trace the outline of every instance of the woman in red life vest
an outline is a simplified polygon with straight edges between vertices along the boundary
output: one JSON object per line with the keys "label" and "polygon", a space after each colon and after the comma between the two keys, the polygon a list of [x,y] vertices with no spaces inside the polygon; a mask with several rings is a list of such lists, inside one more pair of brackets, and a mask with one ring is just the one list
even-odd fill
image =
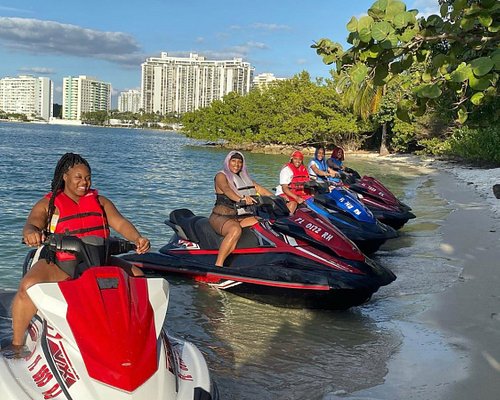
{"label": "woman in red life vest", "polygon": [[294,151],[291,156],[290,162],[284,165],[284,166],[280,172],[279,184],[276,190],[276,194],[281,196],[288,200],[287,205],[291,213],[295,212],[296,207],[312,196],[304,190],[304,183],[310,180],[310,179],[307,169],[303,163],[304,155],[299,151]]}
{"label": "woman in red life vest", "polygon": [[221,268],[228,256],[235,248],[242,232],[242,228],[254,225],[258,221],[253,215],[251,210],[243,205],[250,206],[256,203],[256,200],[251,196],[259,194],[269,196],[273,195],[272,193],[251,179],[247,171],[243,154],[237,151],[231,151],[226,157],[224,163],[224,168],[216,174],[214,181],[216,197],[215,205],[209,218],[209,222],[213,229],[224,238],[220,246],[215,265]]}
{"label": "woman in red life vest", "polygon": [[[66,233],[79,237],[92,235],[108,238],[110,226],[128,240],[135,243],[139,254],[147,252],[151,245],[147,238],[142,237],[134,225],[121,214],[110,200],[91,188],[91,169],[87,161],[78,154],[66,153],[60,159],[55,169],[51,187],[52,191],[41,199],[33,206],[23,229],[23,240],[29,246],[39,246],[45,238],[47,233]],[[22,279],[12,305],[13,327],[12,351],[23,352],[24,334],[30,321],[36,312],[36,308],[27,294],[27,289],[36,283],[47,282],[56,282],[71,278],[75,267],[74,256],[68,253],[57,252],[44,259],[38,260]],[[117,265],[126,269],[128,273],[138,276],[143,275],[139,269],[118,258],[112,258]]]}

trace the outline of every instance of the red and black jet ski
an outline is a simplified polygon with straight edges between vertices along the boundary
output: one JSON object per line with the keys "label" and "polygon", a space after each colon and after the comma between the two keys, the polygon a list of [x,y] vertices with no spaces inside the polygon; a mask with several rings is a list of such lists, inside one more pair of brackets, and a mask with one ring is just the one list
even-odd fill
{"label": "red and black jet ski", "polygon": [[340,171],[341,173],[343,185],[359,195],[360,199],[370,210],[377,219],[383,223],[395,229],[399,229],[411,219],[417,218],[412,212],[410,207],[401,201],[386,187],[378,180],[374,177],[366,176],[361,177],[358,172],[347,167],[344,171]]}
{"label": "red and black jet ski", "polygon": [[158,253],[150,252],[142,255],[128,254],[123,257],[141,268],[167,274],[179,274],[205,282],[215,287],[254,300],[280,306],[302,308],[344,309],[364,303],[382,286],[391,283],[396,277],[391,271],[368,258],[336,228],[325,219],[307,208],[297,210],[294,215],[290,215],[283,199],[262,196],[255,212],[261,221],[251,227],[245,228],[236,248],[226,260],[226,265],[221,268],[214,265],[222,238],[212,229],[206,217],[194,215],[189,209],[179,209],[172,211],[165,223],[173,229],[175,233],[167,244],[160,249]]}

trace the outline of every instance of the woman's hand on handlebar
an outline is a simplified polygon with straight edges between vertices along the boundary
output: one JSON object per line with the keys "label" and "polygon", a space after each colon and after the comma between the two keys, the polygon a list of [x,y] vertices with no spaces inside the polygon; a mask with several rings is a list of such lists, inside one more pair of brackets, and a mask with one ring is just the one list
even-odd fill
{"label": "woman's hand on handlebar", "polygon": [[44,240],[45,242],[45,234],[39,228],[35,227],[31,228],[28,228],[24,230],[23,235],[23,242],[28,246],[33,247],[37,247],[41,245]]}
{"label": "woman's hand on handlebar", "polygon": [[296,201],[299,205],[303,203],[304,203],[305,200],[301,197],[299,196],[297,196]]}
{"label": "woman's hand on handlebar", "polygon": [[135,240],[136,250],[137,253],[140,254],[146,253],[150,248],[150,242],[148,239],[141,236]]}
{"label": "woman's hand on handlebar", "polygon": [[243,202],[247,205],[250,205],[257,204],[257,200],[251,196],[247,195],[245,197],[240,200]]}

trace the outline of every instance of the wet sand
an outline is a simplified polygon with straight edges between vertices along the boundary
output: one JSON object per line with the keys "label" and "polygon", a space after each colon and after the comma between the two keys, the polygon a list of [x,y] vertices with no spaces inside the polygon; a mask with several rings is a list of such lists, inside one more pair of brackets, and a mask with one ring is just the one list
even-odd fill
{"label": "wet sand", "polygon": [[[454,175],[448,172],[440,173],[436,179],[438,190],[443,197],[449,201],[455,211],[451,213],[442,229],[443,237],[441,249],[445,255],[457,260],[463,260],[463,271],[457,284],[436,296],[436,305],[423,316],[431,323],[441,328],[445,333],[449,342],[461,347],[460,351],[463,355],[462,362],[467,374],[467,378],[448,383],[452,386],[442,399],[500,399],[500,218],[496,212],[499,208],[489,205],[493,201],[500,203],[494,196],[491,187],[500,181],[500,169],[485,171],[471,170],[470,179],[463,181],[463,174]],[[475,174],[483,175],[479,180],[487,182],[476,187],[472,183]]]}
{"label": "wet sand", "polygon": [[410,322],[394,321],[404,336],[401,346],[388,362],[388,372],[382,385],[345,396],[349,399],[379,399],[468,400],[472,399],[489,400],[500,400],[500,200],[496,199],[492,190],[493,185],[500,182],[500,168],[487,170],[471,169],[442,161],[398,158],[389,157],[388,161],[416,164],[423,168],[427,168],[439,197],[447,200],[452,210],[440,228],[441,242],[439,246],[441,255],[458,267],[462,268],[459,278],[453,285],[436,294],[432,294],[426,301],[430,306]]}

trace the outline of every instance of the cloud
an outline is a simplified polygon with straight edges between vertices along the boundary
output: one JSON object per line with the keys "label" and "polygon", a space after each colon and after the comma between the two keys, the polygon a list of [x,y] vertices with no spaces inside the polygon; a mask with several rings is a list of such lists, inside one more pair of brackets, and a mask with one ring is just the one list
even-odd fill
{"label": "cloud", "polygon": [[295,62],[299,65],[304,65],[309,63],[310,62],[306,59],[302,58],[299,59]]}
{"label": "cloud", "polygon": [[272,31],[283,30],[288,30],[292,29],[289,26],[280,24],[270,23],[262,23],[258,22],[251,25],[251,28],[255,29]]}
{"label": "cloud", "polygon": [[22,67],[18,69],[18,72],[25,74],[48,75],[50,75],[55,74],[55,70],[51,68],[41,67]]}
{"label": "cloud", "polygon": [[264,43],[260,42],[258,42],[250,41],[246,43],[245,46],[250,49],[252,48],[261,49],[269,49],[269,46]]}
{"label": "cloud", "polygon": [[70,55],[80,57],[87,57],[105,60],[126,66],[136,66],[144,61],[144,55],[140,54],[141,48],[132,36],[121,32],[107,32],[83,28],[75,25],[65,24],[53,21],[23,18],[0,17],[0,41],[7,47],[14,50],[37,54],[53,54]]}
{"label": "cloud", "polygon": [[201,43],[205,42],[205,38],[200,36],[196,38],[195,41],[197,43]]}

